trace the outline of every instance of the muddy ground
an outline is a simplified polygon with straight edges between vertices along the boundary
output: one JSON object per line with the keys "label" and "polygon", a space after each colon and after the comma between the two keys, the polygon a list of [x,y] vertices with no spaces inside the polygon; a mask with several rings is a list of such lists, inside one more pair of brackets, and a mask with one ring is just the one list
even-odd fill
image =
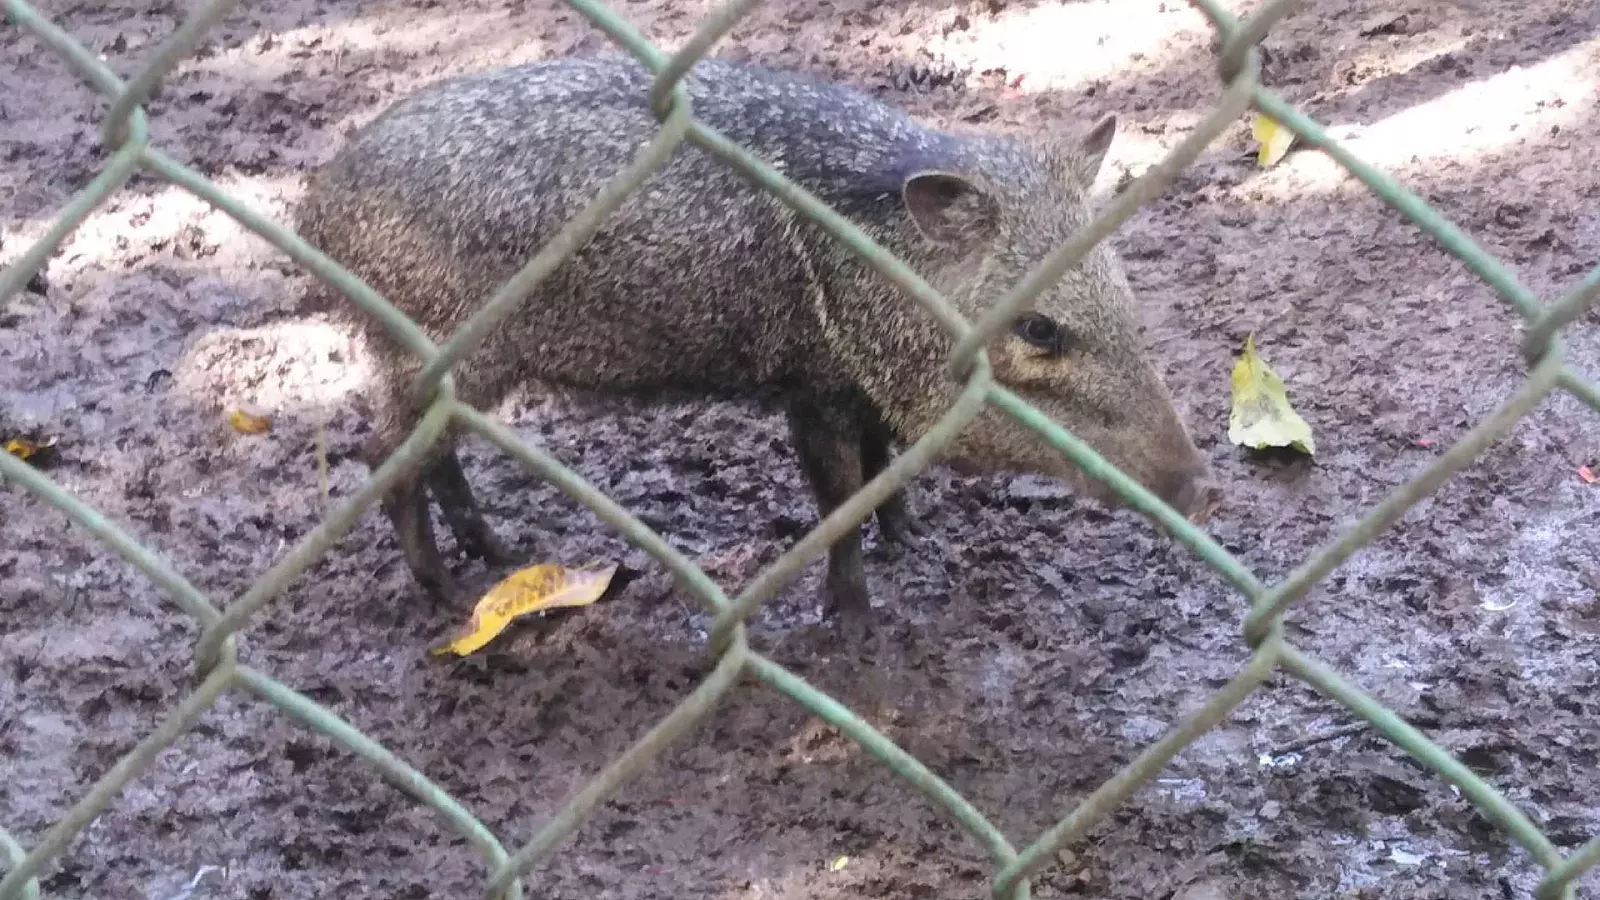
{"label": "muddy ground", "polygon": [[[1243,121],[1118,235],[1161,367],[1230,496],[1210,530],[1267,580],[1279,578],[1506,400],[1522,376],[1513,315],[1459,264],[1313,153],[1258,171]],[[1019,843],[1036,835],[1225,681],[1242,664],[1241,601],[1214,574],[1128,513],[1109,513],[1032,479],[961,477],[938,469],[915,481],[912,500],[932,530],[915,550],[871,549],[869,573],[886,625],[880,641],[852,653],[815,626],[819,565],[765,608],[753,628],[757,644],[861,713],[957,787]],[[335,498],[359,485],[361,356],[339,335],[293,312],[310,279],[216,211],[153,180],[139,178],[85,224],[50,263],[45,291],[14,299],[0,318],[0,431],[58,436],[53,475],[218,598],[233,597],[319,520],[315,425],[325,419]],[[468,467],[504,535],[556,562],[617,556],[646,573],[613,597],[507,636],[480,665],[439,661],[425,647],[465,615],[422,601],[374,513],[240,639],[244,658],[333,709],[435,779],[513,846],[693,688],[707,619],[658,572],[587,513],[479,443],[467,445]],[[1576,474],[1600,454],[1600,415],[1557,397],[1320,587],[1293,616],[1289,636],[1417,724],[1509,796],[1565,850],[1599,832],[1600,491]],[[1582,1],[1337,3],[1309,3],[1267,41],[1266,79],[1373,161],[1386,166],[1550,298],[1600,259],[1600,188],[1590,156],[1600,134],[1600,7]],[[1281,676],[1040,877],[1035,896],[1115,898],[1509,898],[1530,896],[1538,868],[1454,791],[1307,687]],[[541,897],[974,898],[986,892],[986,858],[944,815],[785,698],[744,685],[708,722],[593,817],[529,883]],[[465,842],[345,753],[264,705],[233,694],[164,755],[46,874],[49,897],[474,897],[481,865]],[[1183,137],[1218,93],[1207,27],[1184,3],[840,2],[767,4],[720,51],[822,73],[868,88],[929,118],[1031,133],[1079,128],[1108,111],[1123,117],[1102,186],[1113,189]],[[156,141],[270,215],[285,218],[302,174],[399,93],[450,73],[604,47],[596,31],[557,3],[291,0],[233,14],[149,107]],[[41,502],[10,485],[0,497],[0,822],[30,845],[190,690],[193,626],[152,585]],[[666,534],[732,591],[802,534],[813,514],[777,419],[734,406],[607,410],[525,399],[500,414]],[[0,29],[0,259],[14,258],[100,163],[97,101],[32,37]],[[1318,435],[1315,463],[1257,461],[1226,441],[1230,357],[1252,331]],[[42,8],[127,75],[191,5],[54,1]],[[664,45],[681,42],[708,4],[642,0],[621,10]],[[1567,341],[1574,364],[1600,377],[1600,329],[1589,315]],[[268,436],[229,432],[222,410],[245,401],[276,415]]]}

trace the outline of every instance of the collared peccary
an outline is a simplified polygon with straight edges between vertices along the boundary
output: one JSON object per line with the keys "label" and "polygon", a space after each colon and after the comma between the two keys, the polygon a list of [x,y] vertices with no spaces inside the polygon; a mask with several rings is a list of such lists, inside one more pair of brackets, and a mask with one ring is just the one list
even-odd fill
{"label": "collared peccary", "polygon": [[[946,411],[961,387],[946,373],[950,340],[927,313],[812,224],[702,150],[683,143],[666,166],[647,181],[455,371],[458,397],[481,408],[495,404],[518,386],[539,384],[652,397],[739,397],[776,402],[786,411],[794,450],[824,515],[890,462],[894,444],[917,439]],[[651,74],[631,59],[609,55],[534,63],[446,81],[402,99],[359,132],[309,184],[296,221],[298,233],[378,289],[436,340],[444,340],[647,143],[658,126],[647,105]],[[864,229],[974,319],[1091,217],[1088,191],[1114,134],[1109,117],[1080,137],[1024,143],[1002,137],[934,131],[858,91],[788,73],[719,59],[695,65],[686,82],[696,116],[763,158]],[[1139,345],[1132,295],[1113,253],[1102,245],[988,346],[994,376],[1192,518],[1203,519],[1219,500],[1212,477]],[[396,488],[383,503],[412,574],[436,596],[455,593],[430,529],[430,491],[463,552],[499,563],[510,559],[479,511],[452,446],[443,442],[417,478]],[[990,409],[965,429],[945,458],[971,470],[1057,475],[1109,504],[1117,502],[1030,431]],[[337,303],[360,321],[378,360],[374,429],[363,455],[375,467],[394,449],[418,416],[405,397],[418,364],[352,304]],[[824,591],[837,611],[859,617],[869,608],[859,529],[831,547]],[[899,492],[876,511],[880,534],[892,541],[920,531]]]}

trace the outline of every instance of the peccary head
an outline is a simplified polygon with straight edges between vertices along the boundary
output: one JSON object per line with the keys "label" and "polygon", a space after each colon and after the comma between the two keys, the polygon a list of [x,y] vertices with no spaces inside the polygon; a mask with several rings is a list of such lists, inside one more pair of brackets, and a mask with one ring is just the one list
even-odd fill
{"label": "peccary head", "polygon": [[[1103,241],[986,347],[995,379],[1081,439],[1186,516],[1203,521],[1221,500],[1205,458],[1193,444],[1166,387],[1143,353],[1131,289],[1112,250]],[[904,178],[899,199],[904,216],[888,237],[924,277],[973,321],[1092,218],[1088,193],[1115,132],[1115,119],[1108,116],[1077,141],[1029,149],[1001,139],[975,138],[957,165],[913,171]],[[843,348],[842,355],[867,364],[858,375],[905,439],[919,438],[949,406],[962,386],[947,374],[949,339],[928,314],[898,295],[877,330],[883,346]],[[1024,472],[1056,476],[1108,504],[1119,504],[1116,495],[1079,471],[1037,434],[991,406],[963,431],[946,453],[947,461],[969,470]],[[835,342],[843,330],[834,327],[828,333]]]}

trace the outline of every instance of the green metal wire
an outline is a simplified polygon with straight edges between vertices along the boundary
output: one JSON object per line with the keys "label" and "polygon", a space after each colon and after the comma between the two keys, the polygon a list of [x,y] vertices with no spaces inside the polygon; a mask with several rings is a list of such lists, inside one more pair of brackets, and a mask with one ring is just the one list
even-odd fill
{"label": "green metal wire", "polygon": [[428,449],[450,423],[451,404],[444,400],[428,410],[414,430],[353,497],[338,506],[319,526],[303,537],[283,559],[260,576],[244,594],[219,618],[208,625],[197,645],[196,660],[198,671],[203,675],[214,665],[221,642],[242,628],[250,617],[334,546],[366,510],[403,476],[414,471]]}
{"label": "green metal wire", "polygon": [[658,117],[666,114],[676,95],[682,78],[697,62],[708,55],[715,44],[738,24],[741,19],[760,4],[760,0],[727,0],[708,15],[690,39],[657,72],[657,76],[649,95],[651,108]]}
{"label": "green metal wire", "polygon": [[1590,270],[1584,278],[1569,292],[1538,317],[1528,326],[1523,343],[1525,357],[1532,363],[1536,363],[1548,350],[1555,333],[1569,324],[1591,307],[1596,297],[1600,295],[1600,266]]}
{"label": "green metal wire", "polygon": [[543,451],[526,445],[512,430],[470,407],[457,405],[454,412],[457,421],[476,432],[576,501],[583,504],[635,546],[650,554],[673,575],[679,587],[698,599],[709,612],[716,613],[728,607],[728,601],[721,589],[694,563],[671,546],[653,530],[567,467]]}
{"label": "green metal wire", "polygon": [[[875,241],[864,231],[800,186],[781,175],[776,169],[702,122],[694,120],[686,139],[693,145],[716,155],[754,185],[771,193],[797,214],[808,219],[856,253],[866,265],[904,292],[935,317],[939,324],[956,337],[965,335],[968,325],[956,310],[918,274]],[[666,69],[670,60],[652,46],[642,35],[603,4],[594,0],[568,0],[569,4],[589,18],[608,35],[658,75]]]}
{"label": "green metal wire", "polygon": [[99,512],[78,500],[73,494],[13,455],[0,451],[0,477],[16,483],[62,512],[71,520],[118,554],[171,596],[187,614],[201,623],[209,624],[218,620],[221,615],[207,597],[163,561]]}
{"label": "green metal wire", "polygon": [[1422,500],[1433,493],[1451,476],[1472,463],[1477,456],[1541,403],[1556,386],[1563,372],[1561,354],[1558,348],[1545,357],[1513,396],[1493,415],[1444,452],[1420,474],[1391,493],[1366,516],[1344,532],[1328,547],[1297,569],[1274,590],[1257,601],[1245,624],[1245,639],[1252,643],[1260,640],[1271,622],[1275,622],[1289,606]]}
{"label": "green metal wire", "polygon": [[1001,865],[1010,865],[1017,857],[1016,851],[1000,831],[966,799],[916,759],[832,697],[818,690],[785,668],[757,654],[751,654],[749,666],[755,677],[803,706],[824,721],[834,726],[916,789],[937,807],[942,808]]}
{"label": "green metal wire", "polygon": [[122,789],[149,765],[160,752],[178,740],[232,683],[236,674],[234,666],[219,666],[184,700],[167,720],[114,765],[66,815],[47,831],[38,843],[21,862],[13,866],[0,881],[0,899],[19,894],[23,883],[33,878],[48,860],[62,852],[72,840],[113,802]]}
{"label": "green metal wire", "polygon": [[990,376],[985,358],[973,373],[968,385],[948,412],[924,435],[845,503],[827,515],[816,528],[769,567],[718,618],[713,627],[711,638],[712,648],[720,647],[727,632],[734,624],[745,620],[758,604],[774,595],[805,566],[817,558],[850,529],[858,527],[888,496],[929,463],[981,411]]}
{"label": "green metal wire", "polygon": [[1203,560],[1248,599],[1253,600],[1263,594],[1264,588],[1254,574],[1205,533],[1131,477],[1117,468],[1087,444],[1007,389],[993,385],[989,391],[989,400],[996,407],[1036,432],[1088,476],[1112,488],[1127,505],[1148,517]]}
{"label": "green metal wire", "polygon": [[126,183],[137,168],[140,146],[145,137],[142,128],[136,131],[134,140],[113,156],[106,168],[78,193],[53,222],[44,235],[0,274],[0,309],[27,284],[57,250],[60,245],[105,198]]}
{"label": "green metal wire", "polygon": [[[1212,0],[1192,0],[1216,28],[1223,94],[1183,141],[971,323],[906,264],[777,169],[695,118],[685,82],[695,65],[758,4],[755,0],[730,0],[711,12],[678,52],[666,56],[603,2],[568,0],[573,7],[656,74],[645,99],[662,124],[653,140],[440,347],[376,291],[297,236],[150,145],[143,103],[158,84],[236,4],[215,0],[194,11],[126,84],[82,44],[22,0],[0,0],[9,20],[57,54],[111,103],[101,128],[109,156],[99,174],[60,210],[44,234],[0,275],[0,305],[23,288],[75,229],[140,168],[203,199],[276,247],[379,322],[420,360],[415,386],[428,409],[406,440],[358,490],[223,610],[126,531],[18,458],[0,453],[0,476],[58,510],[145,575],[197,624],[196,687],[170,716],[105,774],[31,849],[0,827],[0,900],[38,897],[38,875],[225,691],[235,688],[333,740],[442,819],[484,857],[487,897],[521,899],[524,878],[611,797],[714,711],[746,674],[828,722],[946,814],[982,847],[994,863],[993,896],[1021,900],[1059,849],[1083,837],[1200,736],[1217,726],[1277,671],[1290,673],[1353,711],[1385,737],[1450,783],[1545,869],[1538,900],[1571,900],[1576,879],[1600,864],[1600,837],[1566,857],[1504,796],[1387,708],[1283,639],[1282,619],[1295,601],[1468,464],[1557,389],[1600,411],[1600,389],[1564,363],[1559,336],[1600,294],[1600,268],[1590,272],[1553,304],[1545,307],[1501,262],[1392,178],[1354,157],[1319,126],[1258,82],[1257,46],[1298,0],[1269,0],[1241,22]],[[1322,151],[1476,274],[1527,320],[1522,344],[1531,372],[1504,405],[1271,590],[1225,549],[1082,441],[993,379],[984,348],[989,340],[1181,173],[1251,106],[1293,130],[1308,148]],[[759,575],[734,601],[690,559],[579,475],[505,426],[454,397],[450,372],[546,276],[574,253],[682,141],[708,152],[834,238],[937,322],[951,337],[950,367],[963,389],[936,425]],[[988,405],[1028,428],[1211,567],[1250,604],[1243,632],[1251,658],[1236,677],[1019,853],[987,816],[920,762],[836,700],[749,647],[743,622],[932,460]],[[679,587],[715,617],[707,643],[716,662],[701,684],[622,755],[607,763],[514,854],[470,811],[421,773],[338,716],[260,670],[238,663],[233,637],[344,535],[396,480],[409,476],[453,427],[476,434],[584,506],[670,572]]]}
{"label": "green metal wire", "polygon": [[308,244],[289,229],[268,219],[230,196],[208,180],[155,149],[147,148],[141,156],[142,163],[151,173],[159,176],[205,200],[246,228],[269,242],[317,276],[327,285],[379,320],[393,339],[424,360],[432,359],[439,351],[419,327],[363,281]]}
{"label": "green metal wire", "polygon": [[1114,200],[1109,209],[1086,225],[1065,244],[1030,271],[1013,289],[982,315],[972,330],[958,341],[952,353],[951,368],[960,377],[971,364],[971,356],[988,340],[1008,327],[1009,323],[1046,289],[1057,283],[1062,276],[1109,236],[1139,209],[1155,198],[1249,107],[1259,76],[1259,65],[1253,62],[1239,79],[1228,85],[1220,102],[1175,149],[1133,182]]}
{"label": "green metal wire", "polygon": [[599,230],[605,219],[647,178],[665,164],[683,137],[690,115],[687,96],[681,95],[679,104],[657,135],[624,172],[615,178],[514,276],[499,289],[486,304],[455,332],[436,357],[427,364],[417,378],[415,392],[419,399],[426,398],[436,382],[447,374],[450,367],[464,357],[546,277]]}
{"label": "green metal wire", "polygon": [[1600,864],[1600,835],[1587,842],[1577,851],[1550,869],[1546,877],[1536,890],[1535,894],[1536,900],[1571,900],[1575,895],[1572,883],[1585,872]]}
{"label": "green metal wire", "polygon": [[[140,109],[129,120],[130,137],[127,144],[114,154],[104,169],[66,205],[43,236],[0,274],[0,310],[34,276],[65,239],[92,212],[131,177],[136,168],[140,152],[147,139],[147,123]],[[15,25],[34,34],[93,86],[105,93],[115,93],[121,85],[114,73],[93,54],[64,31],[39,15],[30,6],[17,0],[3,0],[3,9]]]}
{"label": "green metal wire", "polygon": [[1225,38],[1219,54],[1219,73],[1224,82],[1232,82],[1244,71],[1255,48],[1266,35],[1270,28],[1299,5],[1300,0],[1271,0],[1242,22],[1219,28]]}
{"label": "green metal wire", "polygon": [[1563,371],[1560,382],[1562,388],[1569,393],[1578,398],[1597,411],[1600,411],[1600,388],[1591,382],[1586,380],[1569,368]]}
{"label": "green metal wire", "polygon": [[594,808],[638,775],[669,746],[702,721],[736,682],[748,657],[748,648],[742,629],[736,635],[715,669],[705,681],[647,734],[610,764],[561,809],[543,829],[490,877],[488,892],[492,898],[513,878],[524,874],[530,867],[547,858],[561,840],[577,829]]}
{"label": "green metal wire", "polygon": [[1103,784],[1081,802],[1072,812],[1028,846],[1016,860],[996,875],[993,894],[999,900],[1008,896],[1012,885],[1043,867],[1061,848],[1080,839],[1137,790],[1155,778],[1182,750],[1219,724],[1271,676],[1283,653],[1281,633],[1277,633],[1258,647],[1247,666],[1230,682],[1211,696],[1203,706],[1167,735],[1151,746],[1117,775]]}
{"label": "green metal wire", "polygon": [[[311,730],[324,734],[370,764],[392,784],[419,802],[435,811],[482,855],[490,867],[503,866],[508,857],[499,840],[457,800],[418,771],[327,709],[263,673],[248,666],[239,666],[236,677],[239,685]],[[500,896],[508,900],[522,900],[522,885],[517,882],[506,886]]]}
{"label": "green metal wire", "polygon": [[119,92],[106,116],[102,131],[104,143],[109,147],[119,147],[123,141],[129,117],[150,95],[159,81],[163,77],[198,45],[205,33],[226,16],[237,4],[237,0],[215,0],[203,6],[183,22],[176,31],[158,46],[153,57],[130,83]]}
{"label": "green metal wire", "polygon": [[1284,668],[1356,713],[1409,754],[1459,788],[1488,818],[1510,834],[1542,865],[1548,868],[1561,860],[1560,853],[1524,814],[1460,762],[1394,713],[1346,681],[1335,672],[1292,646],[1285,646],[1282,662]]}
{"label": "green metal wire", "polygon": [[[8,868],[14,868],[20,865],[27,855],[24,849],[4,828],[0,828],[0,857],[3,857]],[[30,877],[22,884],[19,896],[24,900],[37,900],[39,893],[39,888],[37,877]]]}

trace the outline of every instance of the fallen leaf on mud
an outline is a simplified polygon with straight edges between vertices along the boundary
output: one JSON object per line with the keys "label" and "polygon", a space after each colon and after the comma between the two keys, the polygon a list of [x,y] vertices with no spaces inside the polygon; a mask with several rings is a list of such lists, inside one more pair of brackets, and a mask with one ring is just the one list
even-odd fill
{"label": "fallen leaf on mud", "polygon": [[243,434],[259,435],[267,433],[271,427],[271,417],[261,411],[250,408],[240,407],[231,411],[228,416],[228,422],[233,429]]}
{"label": "fallen leaf on mud", "polygon": [[33,459],[36,463],[40,461],[37,457],[41,457],[54,447],[57,439],[53,437],[38,441],[22,437],[16,437],[5,441],[4,448],[6,452],[25,461]]}
{"label": "fallen leaf on mud", "polygon": [[1231,375],[1232,403],[1229,427],[1229,438],[1234,444],[1259,449],[1274,447],[1292,447],[1308,455],[1314,455],[1315,447],[1310,427],[1290,405],[1283,381],[1258,354],[1251,335],[1247,339],[1244,353],[1236,362]]}
{"label": "fallen leaf on mud", "polygon": [[435,656],[450,653],[464,657],[485,646],[516,618],[538,611],[560,607],[577,607],[592,604],[604,594],[619,566],[614,563],[603,567],[570,569],[556,564],[541,564],[518,570],[497,584],[478,601],[466,629],[446,645],[433,649]]}
{"label": "fallen leaf on mud", "polygon": [[1594,484],[1600,480],[1600,475],[1596,474],[1592,467],[1585,465],[1578,468],[1577,473],[1581,480],[1588,484]]}
{"label": "fallen leaf on mud", "polygon": [[1253,121],[1252,132],[1253,136],[1260,145],[1257,153],[1258,165],[1263,168],[1271,167],[1281,160],[1287,153],[1294,141],[1296,136],[1294,132],[1284,127],[1268,116],[1258,113]]}
{"label": "fallen leaf on mud", "polygon": [[832,861],[829,867],[829,871],[836,872],[843,870],[849,863],[849,856],[840,856]]}

